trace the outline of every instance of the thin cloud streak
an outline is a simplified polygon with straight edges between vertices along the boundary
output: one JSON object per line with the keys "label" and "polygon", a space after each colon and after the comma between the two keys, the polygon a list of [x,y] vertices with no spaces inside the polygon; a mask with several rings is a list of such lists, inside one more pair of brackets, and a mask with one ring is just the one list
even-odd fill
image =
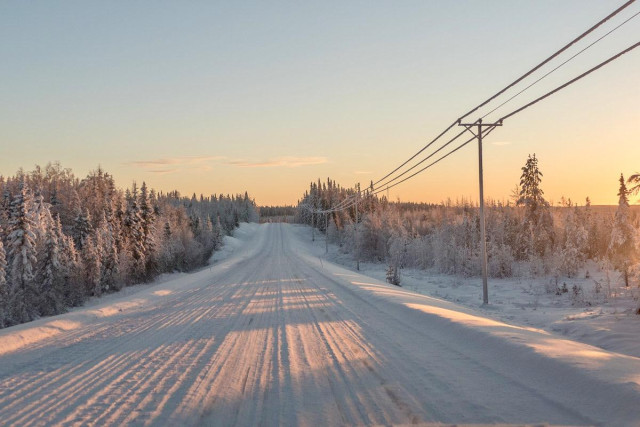
{"label": "thin cloud streak", "polygon": [[497,146],[504,146],[509,145],[512,143],[509,141],[496,141],[491,143],[491,144]]}
{"label": "thin cloud streak", "polygon": [[287,156],[274,159],[253,162],[242,160],[235,160],[226,162],[226,164],[244,168],[255,168],[276,167],[295,168],[303,166],[315,165],[327,163],[328,159],[325,157],[301,157]]}
{"label": "thin cloud streak", "polygon": [[162,170],[156,169],[158,170],[148,170],[148,172],[160,175],[164,175],[174,173],[180,171],[180,169],[176,168],[174,169]]}
{"label": "thin cloud streak", "polygon": [[147,168],[171,165],[194,165],[207,162],[226,159],[226,156],[186,156],[182,157],[164,158],[159,159],[135,161],[125,163],[126,165]]}

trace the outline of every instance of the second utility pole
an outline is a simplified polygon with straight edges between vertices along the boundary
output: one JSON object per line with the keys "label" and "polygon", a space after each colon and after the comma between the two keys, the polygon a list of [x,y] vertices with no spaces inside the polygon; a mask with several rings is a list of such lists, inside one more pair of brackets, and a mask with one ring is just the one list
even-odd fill
{"label": "second utility pole", "polygon": [[325,214],[325,253],[328,253],[328,222],[329,214],[327,211]]}
{"label": "second utility pole", "polygon": [[358,182],[357,189],[357,196],[355,206],[355,225],[354,223],[355,231],[356,254],[356,269],[360,271],[360,262],[359,258],[360,258],[359,254],[360,246],[359,248],[358,229],[358,205],[360,197],[360,185]]}
{"label": "second utility pole", "polygon": [[[483,280],[483,304],[488,305],[488,278],[487,257],[485,216],[483,174],[483,155],[482,142],[483,132],[489,132],[494,128],[502,125],[502,122],[487,124],[482,124],[482,118],[476,122],[471,124],[464,124],[459,121],[457,125],[463,126],[469,131],[477,137],[478,141],[479,180],[479,197],[480,231],[481,234],[480,239],[481,259]],[[477,134],[473,132],[472,128],[477,126]],[[483,127],[488,129],[483,131]]]}

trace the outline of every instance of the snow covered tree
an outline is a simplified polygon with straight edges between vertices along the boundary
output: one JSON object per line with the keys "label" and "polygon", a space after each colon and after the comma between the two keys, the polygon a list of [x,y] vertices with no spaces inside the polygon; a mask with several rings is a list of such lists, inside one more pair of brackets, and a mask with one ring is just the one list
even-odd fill
{"label": "snow covered tree", "polygon": [[400,269],[406,267],[408,259],[408,249],[409,241],[408,236],[401,234],[392,236],[389,241],[388,257],[391,265]]}
{"label": "snow covered tree", "polygon": [[600,255],[600,243],[598,226],[598,222],[593,213],[591,205],[591,201],[588,196],[585,201],[585,205],[581,220],[583,225],[587,231],[586,256],[587,259],[594,259]]}
{"label": "snow covered tree", "polygon": [[77,252],[72,238],[63,232],[60,216],[56,216],[54,222],[55,224],[53,229],[58,243],[58,256],[60,260],[60,272],[62,279],[61,288],[64,304],[67,306],[76,306],[81,304],[85,298],[85,292],[81,266]]}
{"label": "snow covered tree", "polygon": [[93,230],[91,223],[91,217],[89,212],[87,208],[83,209],[79,209],[74,220],[73,228],[72,232],[74,240],[74,244],[79,251],[83,251],[82,250],[85,244],[86,240]]}
{"label": "snow covered tree", "polygon": [[101,285],[102,273],[102,255],[100,249],[101,243],[100,234],[89,236],[86,240],[83,249],[80,253],[84,269],[84,280],[87,295],[98,296],[102,294],[103,289]]}
{"label": "snow covered tree", "polygon": [[522,173],[520,181],[520,196],[516,205],[524,207],[524,213],[522,233],[520,237],[519,256],[529,259],[535,256],[542,257],[546,254],[553,245],[555,236],[553,226],[553,220],[551,216],[549,204],[543,197],[544,193],[540,186],[543,174],[538,167],[538,160],[535,155],[529,156],[524,167],[522,167]]}
{"label": "snow covered tree", "polygon": [[401,282],[400,273],[400,269],[397,265],[390,264],[386,272],[386,280],[387,282],[396,286],[400,286]]}
{"label": "snow covered tree", "polygon": [[156,269],[156,256],[155,227],[155,218],[154,208],[149,197],[148,189],[144,180],[140,189],[139,204],[139,211],[140,223],[143,239],[145,266],[145,271],[148,273]]}
{"label": "snow covered tree", "polygon": [[35,276],[38,289],[39,300],[37,305],[40,315],[50,315],[64,312],[63,283],[64,278],[61,271],[62,267],[60,262],[58,237],[55,229],[56,224],[51,215],[49,204],[43,202],[42,197],[38,202],[36,211],[38,215],[40,225],[38,235],[37,267]]}
{"label": "snow covered tree", "polygon": [[0,199],[0,223],[7,224],[10,215],[12,196],[9,187],[5,183],[4,189],[2,192],[2,196]]}
{"label": "snow covered tree", "polygon": [[101,277],[100,281],[101,285],[101,292],[116,290],[119,284],[118,282],[119,278],[118,253],[117,243],[113,227],[108,219],[105,211],[104,211],[99,225],[96,234],[101,245],[100,251],[101,255]]}
{"label": "snow covered tree", "polygon": [[124,215],[124,229],[127,243],[126,252],[131,255],[130,270],[129,276],[135,281],[144,280],[147,278],[146,272],[146,259],[145,257],[146,249],[144,245],[144,232],[138,204],[138,191],[135,182],[130,193],[127,189],[126,196],[127,203]]}
{"label": "snow covered tree", "polygon": [[220,249],[223,245],[223,233],[222,226],[220,222],[220,219],[219,214],[216,218],[216,222],[213,229],[213,237],[215,250],[216,250]]}
{"label": "snow covered tree", "polygon": [[2,229],[0,226],[0,328],[5,327],[8,323],[8,298],[9,292],[7,280],[7,270],[6,253],[2,241]]}
{"label": "snow covered tree", "polygon": [[11,215],[9,219],[9,231],[8,242],[10,265],[9,275],[11,286],[8,300],[11,320],[16,323],[22,323],[35,319],[37,315],[36,303],[38,296],[34,276],[34,270],[37,262],[35,242],[36,236],[34,232],[36,225],[32,217],[32,195],[23,179],[11,204]]}
{"label": "snow covered tree", "polygon": [[511,248],[507,245],[492,240],[488,242],[488,273],[491,277],[502,278],[511,277],[513,272],[513,265],[514,259]]}
{"label": "snow covered tree", "polygon": [[588,233],[580,219],[577,207],[569,207],[568,205],[565,217],[564,230],[564,243],[559,253],[560,271],[568,277],[574,277],[585,262],[588,242]]}
{"label": "snow covered tree", "polygon": [[619,181],[620,182],[618,194],[619,198],[619,204],[615,214],[614,223],[609,248],[609,255],[615,268],[619,270],[623,275],[625,286],[629,286],[629,268],[637,258],[638,232],[632,224],[629,215],[628,191],[626,187],[623,175],[621,174]]}

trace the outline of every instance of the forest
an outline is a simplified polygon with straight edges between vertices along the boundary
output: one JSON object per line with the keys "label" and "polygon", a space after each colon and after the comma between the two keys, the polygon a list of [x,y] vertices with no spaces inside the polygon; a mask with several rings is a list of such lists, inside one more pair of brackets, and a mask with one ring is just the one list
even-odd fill
{"label": "forest", "polygon": [[[625,285],[640,284],[640,218],[637,211],[630,206],[630,198],[640,190],[640,175],[634,174],[627,181],[621,173],[617,185],[612,181],[612,192],[617,189],[618,207],[592,206],[588,197],[582,205],[564,198],[554,207],[545,199],[538,160],[534,154],[526,160],[519,182],[509,201],[486,200],[486,215],[488,275],[498,278],[521,276],[535,277],[544,275],[575,277],[590,258],[610,269],[618,271]],[[325,182],[313,182],[299,201],[296,220],[301,223],[314,225],[344,252],[364,261],[388,263],[387,280],[398,285],[398,271],[406,267],[435,270],[440,273],[467,276],[481,275],[479,210],[478,205],[466,200],[448,201],[438,204],[428,204],[393,202],[357,188],[344,188],[329,179]],[[359,194],[358,218],[354,204],[345,202]],[[342,205],[347,208],[333,211],[332,207]]]}
{"label": "forest", "polygon": [[82,179],[75,177],[72,171],[57,164],[49,164],[43,168],[36,166],[32,172],[19,171],[13,176],[0,176],[0,328],[63,312],[70,307],[81,305],[87,298],[118,290],[128,285],[149,281],[165,272],[188,271],[206,264],[214,251],[220,247],[223,235],[231,235],[240,222],[258,221],[256,205],[246,192],[238,195],[182,196],[176,191],[165,193],[150,190],[144,182],[139,187],[135,182],[124,190],[117,188],[113,177],[99,167]]}

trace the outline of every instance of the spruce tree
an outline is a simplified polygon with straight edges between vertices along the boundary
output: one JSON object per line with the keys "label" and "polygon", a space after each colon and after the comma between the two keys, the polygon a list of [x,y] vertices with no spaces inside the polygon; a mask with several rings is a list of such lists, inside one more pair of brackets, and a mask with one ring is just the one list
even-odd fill
{"label": "spruce tree", "polygon": [[609,255],[614,266],[617,269],[622,273],[625,285],[629,287],[629,268],[637,257],[638,233],[632,224],[629,215],[628,191],[626,187],[623,175],[621,173],[619,181],[619,189],[617,194],[619,198],[619,204],[615,214],[614,223],[609,246]]}
{"label": "spruce tree", "polygon": [[220,221],[220,217],[218,214],[216,218],[216,223],[213,230],[213,236],[215,248],[215,250],[217,250],[221,248],[223,244],[223,233],[222,226]]}
{"label": "spruce tree", "polygon": [[100,235],[90,235],[85,241],[85,245],[81,253],[85,275],[84,278],[87,295],[98,296],[102,294],[103,289],[101,285],[102,271],[102,258],[100,248],[101,243]]}
{"label": "spruce tree", "polygon": [[529,155],[525,165],[522,169],[522,173],[520,181],[520,192],[517,205],[524,207],[523,229],[519,246],[519,256],[530,259],[534,256],[543,257],[553,245],[554,238],[553,223],[548,202],[544,198],[544,193],[540,186],[543,174],[538,167],[538,160],[535,155]]}
{"label": "spruce tree", "polygon": [[132,265],[131,278],[134,282],[146,279],[146,261],[145,256],[146,250],[144,245],[145,241],[143,228],[141,222],[140,211],[138,203],[138,190],[135,182],[132,187],[132,191],[127,190],[126,195],[127,203],[126,210],[124,214],[124,224],[127,243],[127,251],[131,254],[132,260]]}
{"label": "spruce tree", "polygon": [[155,215],[151,200],[150,199],[147,187],[144,181],[140,189],[139,204],[140,225],[142,230],[146,273],[147,275],[156,270],[156,253],[155,230]]}
{"label": "spruce tree", "polygon": [[118,266],[118,249],[112,226],[107,218],[106,212],[103,210],[102,218],[96,233],[100,237],[100,241],[102,245],[101,252],[102,256],[101,287],[103,291],[109,291],[117,288],[117,280],[119,271]]}
{"label": "spruce tree", "polygon": [[9,232],[8,241],[10,265],[9,277],[11,285],[10,294],[8,299],[11,320],[16,323],[21,323],[33,320],[38,315],[35,308],[38,297],[34,279],[34,271],[37,260],[35,242],[36,236],[34,232],[36,225],[33,219],[31,210],[32,204],[32,195],[23,179],[11,204],[11,215],[9,219]]}
{"label": "spruce tree", "polygon": [[60,261],[59,247],[59,243],[55,228],[56,224],[51,215],[49,204],[43,202],[40,197],[37,209],[40,226],[39,227],[36,280],[39,298],[37,306],[38,310],[41,315],[53,315],[64,311],[63,283],[62,268]]}
{"label": "spruce tree", "polygon": [[80,304],[84,301],[85,295],[82,271],[75,245],[72,238],[63,233],[60,217],[56,215],[54,228],[54,232],[59,245],[59,259],[60,257],[62,283],[60,285],[61,293],[63,296],[64,305],[68,306],[76,306]]}
{"label": "spruce tree", "polygon": [[7,224],[10,216],[11,208],[11,202],[13,198],[7,184],[6,184],[0,199],[0,222]]}
{"label": "spruce tree", "polygon": [[583,224],[588,233],[587,238],[586,257],[589,259],[595,259],[599,255],[598,226],[597,220],[594,216],[591,206],[591,201],[589,197],[586,197],[584,212],[582,218]]}
{"label": "spruce tree", "polygon": [[74,220],[73,229],[72,231],[75,245],[78,251],[82,251],[85,245],[86,240],[93,230],[91,223],[91,217],[89,212],[87,208],[78,210],[78,211]]}
{"label": "spruce tree", "polygon": [[7,270],[6,253],[2,241],[2,229],[0,226],[0,328],[7,326],[8,320],[8,307],[7,302],[9,293],[7,279]]}
{"label": "spruce tree", "polygon": [[163,235],[165,240],[169,240],[171,237],[172,233],[170,224],[167,220],[165,223]]}

